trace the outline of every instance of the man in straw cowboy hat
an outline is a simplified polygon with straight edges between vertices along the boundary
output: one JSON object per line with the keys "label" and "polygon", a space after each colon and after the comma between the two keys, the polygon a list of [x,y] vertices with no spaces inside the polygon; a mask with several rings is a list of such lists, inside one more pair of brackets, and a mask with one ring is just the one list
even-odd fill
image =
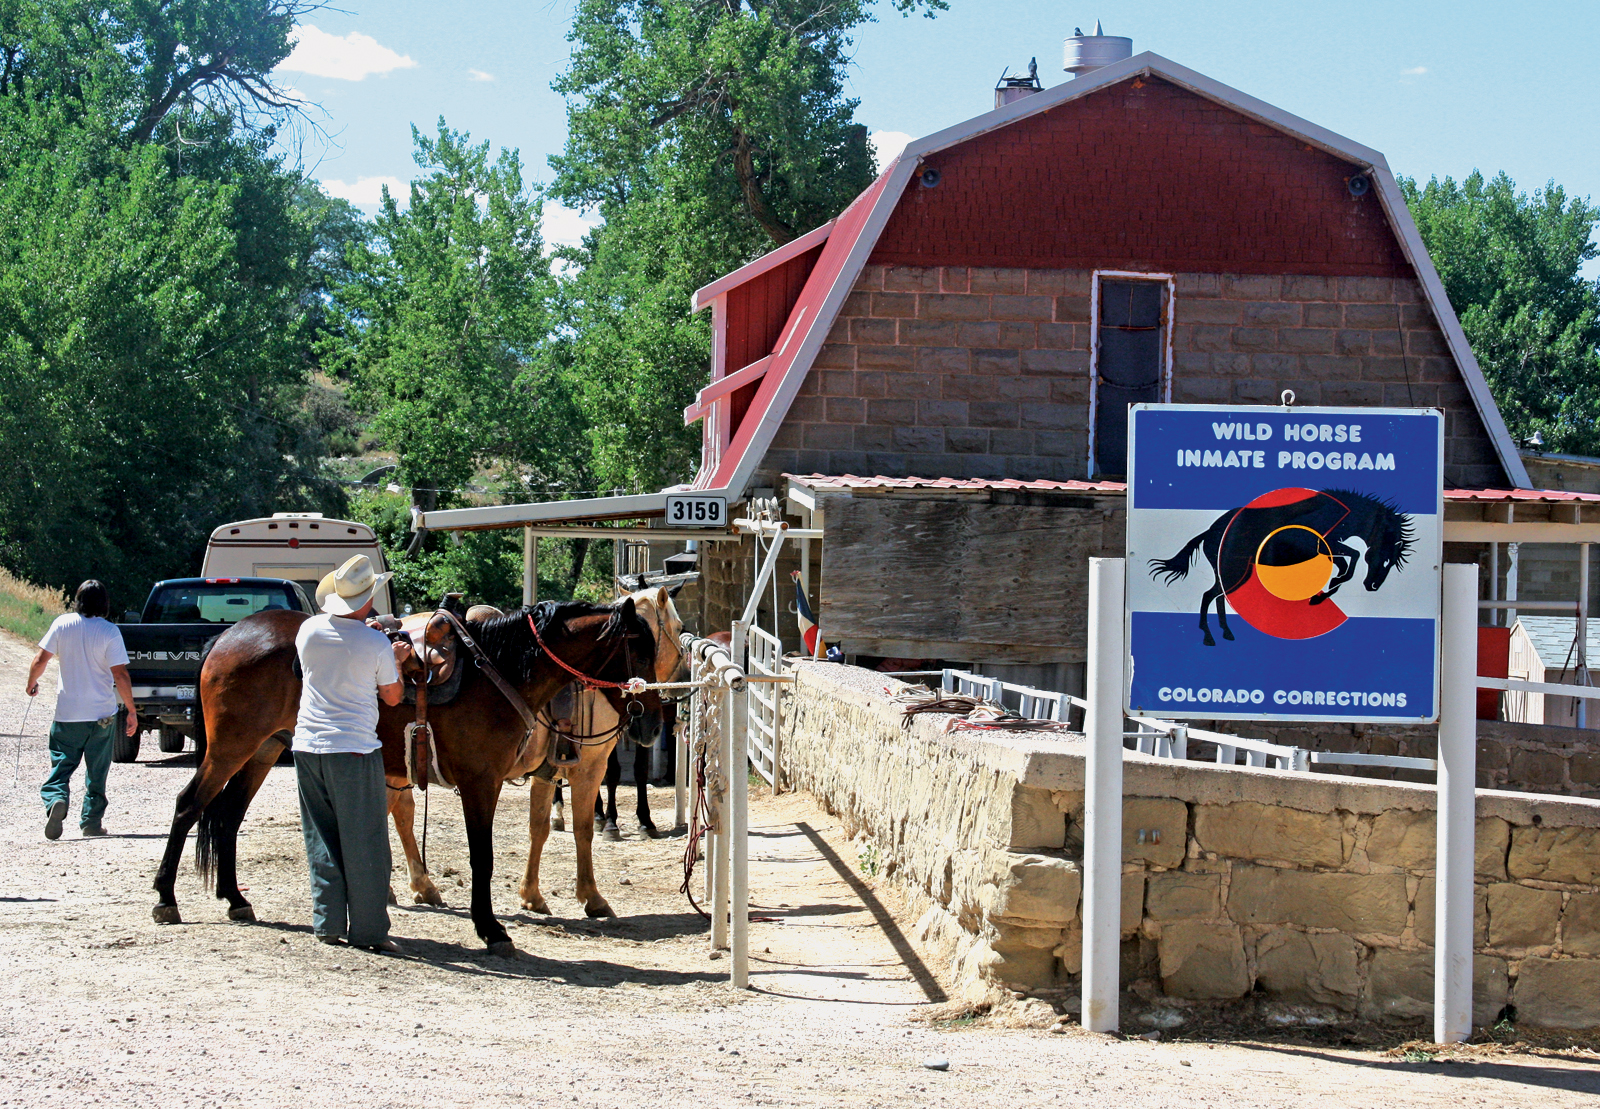
{"label": "man in straw cowboy hat", "polygon": [[392,707],[403,699],[399,667],[410,654],[409,644],[391,641],[364,621],[373,612],[373,594],[392,575],[375,573],[369,557],[358,554],[321,580],[316,594],[323,614],[305,620],[295,638],[303,675],[303,685],[292,745],[297,773],[302,826],[310,873],[314,931],[319,941],[393,952],[399,949],[388,937],[390,923],[387,911],[391,858],[386,822],[387,798],[381,744],[377,736],[378,698]]}

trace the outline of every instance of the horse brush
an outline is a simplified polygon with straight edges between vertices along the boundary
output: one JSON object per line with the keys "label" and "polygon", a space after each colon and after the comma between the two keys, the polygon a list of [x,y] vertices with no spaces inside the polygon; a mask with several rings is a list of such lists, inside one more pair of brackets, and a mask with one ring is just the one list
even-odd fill
{"label": "horse brush", "polygon": [[14,766],[13,789],[18,784],[20,773],[20,759],[24,735],[34,698],[30,697],[26,706],[23,720],[16,734],[16,753]]}

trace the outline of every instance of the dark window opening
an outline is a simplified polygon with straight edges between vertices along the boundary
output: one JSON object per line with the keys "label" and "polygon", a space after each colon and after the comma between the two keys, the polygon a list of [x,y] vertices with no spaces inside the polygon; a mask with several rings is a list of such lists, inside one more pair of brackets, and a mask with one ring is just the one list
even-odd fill
{"label": "dark window opening", "polygon": [[1160,401],[1164,343],[1165,285],[1155,281],[1101,281],[1097,339],[1096,413],[1094,435],[1095,478],[1122,478],[1127,470],[1127,411],[1130,404]]}

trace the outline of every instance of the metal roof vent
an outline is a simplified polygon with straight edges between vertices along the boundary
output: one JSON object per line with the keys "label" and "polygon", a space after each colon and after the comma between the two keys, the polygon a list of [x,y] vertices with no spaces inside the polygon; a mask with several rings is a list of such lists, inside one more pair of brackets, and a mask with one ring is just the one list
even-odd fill
{"label": "metal roof vent", "polygon": [[995,88],[995,108],[999,108],[1043,89],[1037,74],[1037,59],[1030,59],[1027,75],[1013,75],[1007,70],[1003,72]]}
{"label": "metal roof vent", "polygon": [[1093,35],[1085,35],[1076,27],[1073,36],[1066,38],[1064,46],[1064,69],[1076,77],[1132,56],[1132,38],[1103,35],[1101,24],[1097,20]]}

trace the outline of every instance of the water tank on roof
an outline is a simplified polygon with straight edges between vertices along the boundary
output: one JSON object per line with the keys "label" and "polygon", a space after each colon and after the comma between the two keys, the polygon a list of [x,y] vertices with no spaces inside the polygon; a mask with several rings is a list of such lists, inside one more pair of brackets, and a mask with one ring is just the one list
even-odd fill
{"label": "water tank on roof", "polygon": [[1103,35],[1101,24],[1097,20],[1093,35],[1083,35],[1080,30],[1065,40],[1064,55],[1064,69],[1075,77],[1131,57],[1132,53],[1132,39],[1127,37]]}

